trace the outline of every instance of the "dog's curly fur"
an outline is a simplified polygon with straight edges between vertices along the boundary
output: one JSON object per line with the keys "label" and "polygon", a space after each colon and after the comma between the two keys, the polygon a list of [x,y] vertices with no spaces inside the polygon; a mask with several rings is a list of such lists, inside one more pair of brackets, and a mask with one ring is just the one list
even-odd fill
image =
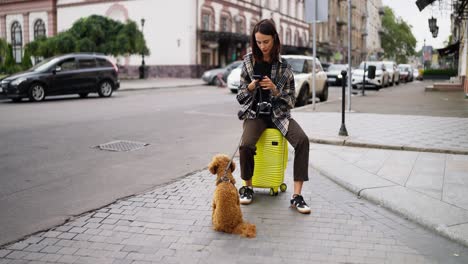
{"label": "dog's curly fur", "polygon": [[[256,225],[244,221],[240,207],[239,196],[237,189],[235,185],[236,182],[232,174],[236,166],[234,162],[231,162],[230,167],[226,172],[230,159],[228,156],[223,154],[219,154],[214,156],[211,162],[208,166],[209,171],[216,176],[216,188],[214,194],[212,206],[212,221],[214,230],[235,234],[239,234],[244,237],[252,238],[256,236]],[[225,173],[227,178],[227,179],[222,180]]]}

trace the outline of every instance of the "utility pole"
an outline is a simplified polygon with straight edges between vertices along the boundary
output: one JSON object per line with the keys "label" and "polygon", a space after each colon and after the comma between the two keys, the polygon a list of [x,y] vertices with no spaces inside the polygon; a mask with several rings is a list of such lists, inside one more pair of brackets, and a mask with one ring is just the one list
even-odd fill
{"label": "utility pole", "polygon": [[316,42],[316,30],[317,10],[317,1],[319,0],[314,0],[314,4],[313,21],[313,57],[312,76],[312,100],[313,110],[315,111],[316,90]]}
{"label": "utility pole", "polygon": [[351,24],[352,20],[351,19],[351,14],[352,6],[351,1],[353,0],[348,0],[348,79],[347,100],[347,109],[350,113],[351,109],[351,94],[352,78],[352,74],[351,70],[352,68],[351,55],[352,37],[351,30],[352,32]]}

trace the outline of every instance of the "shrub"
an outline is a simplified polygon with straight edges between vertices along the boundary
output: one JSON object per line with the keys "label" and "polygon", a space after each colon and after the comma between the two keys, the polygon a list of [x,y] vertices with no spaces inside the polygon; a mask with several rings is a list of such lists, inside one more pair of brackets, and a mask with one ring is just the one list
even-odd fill
{"label": "shrub", "polygon": [[445,76],[450,77],[457,76],[458,72],[457,69],[425,69],[423,73],[424,76]]}

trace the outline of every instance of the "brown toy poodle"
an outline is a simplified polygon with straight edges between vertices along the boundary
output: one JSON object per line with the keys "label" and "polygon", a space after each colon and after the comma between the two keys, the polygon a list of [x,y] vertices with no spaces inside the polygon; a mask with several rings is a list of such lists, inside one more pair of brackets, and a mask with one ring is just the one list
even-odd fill
{"label": "brown toy poodle", "polygon": [[256,236],[256,226],[247,222],[244,222],[240,207],[239,196],[232,173],[235,169],[235,163],[232,161],[227,172],[226,169],[229,164],[230,159],[227,155],[219,154],[214,156],[211,162],[208,166],[209,171],[217,176],[216,181],[216,188],[214,193],[213,204],[212,221],[214,230],[235,234],[239,234],[244,237],[252,238]]}

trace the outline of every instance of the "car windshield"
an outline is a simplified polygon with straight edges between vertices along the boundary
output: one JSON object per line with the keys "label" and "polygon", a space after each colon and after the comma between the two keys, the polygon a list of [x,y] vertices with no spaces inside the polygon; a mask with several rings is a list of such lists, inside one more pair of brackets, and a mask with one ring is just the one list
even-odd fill
{"label": "car windshield", "polygon": [[304,64],[305,60],[303,59],[298,59],[291,58],[287,59],[288,63],[292,66],[293,71],[298,73],[302,73],[304,68]]}
{"label": "car windshield", "polygon": [[48,69],[59,61],[59,58],[55,57],[53,57],[42,61],[31,68],[28,70],[31,71],[40,72]]}
{"label": "car windshield", "polygon": [[335,64],[334,65],[330,65],[328,69],[328,71],[338,71],[345,70],[347,69],[347,65]]}
{"label": "car windshield", "polygon": [[[368,67],[368,66],[373,65],[371,66],[376,66],[376,70],[380,70],[382,69],[382,65],[381,63],[373,62],[366,62],[366,71]],[[361,62],[361,63],[358,68],[359,69],[364,69],[364,62]]]}
{"label": "car windshield", "polygon": [[409,67],[400,66],[399,69],[401,71],[409,71]]}

